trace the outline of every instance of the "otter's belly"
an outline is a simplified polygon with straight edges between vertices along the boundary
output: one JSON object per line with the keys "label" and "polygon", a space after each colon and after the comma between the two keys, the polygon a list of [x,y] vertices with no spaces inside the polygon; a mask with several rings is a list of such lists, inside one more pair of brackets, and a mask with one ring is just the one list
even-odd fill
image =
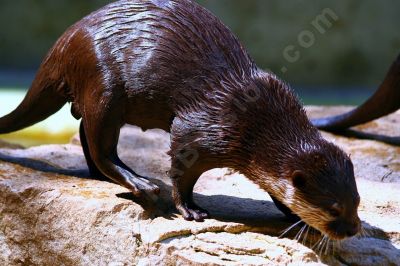
{"label": "otter's belly", "polygon": [[166,99],[155,97],[157,98],[141,97],[137,97],[129,100],[125,117],[125,122],[131,125],[135,125],[142,128],[143,130],[159,128],[169,132],[170,128],[172,122],[174,117],[174,113]]}

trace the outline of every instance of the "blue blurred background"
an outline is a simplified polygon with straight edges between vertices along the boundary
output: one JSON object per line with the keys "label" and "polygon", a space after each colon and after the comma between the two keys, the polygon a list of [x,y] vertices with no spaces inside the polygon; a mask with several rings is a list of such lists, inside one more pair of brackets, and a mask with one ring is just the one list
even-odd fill
{"label": "blue blurred background", "polygon": [[[227,25],[239,38],[261,68],[269,69],[291,84],[305,104],[359,104],[371,94],[383,78],[390,64],[400,51],[400,1],[392,0],[377,1],[373,0],[334,1],[322,0],[294,0],[290,1],[270,0],[198,0],[199,3],[209,9]],[[38,66],[48,50],[67,27],[86,15],[109,2],[104,0],[0,0],[0,116],[14,108],[30,84]]]}

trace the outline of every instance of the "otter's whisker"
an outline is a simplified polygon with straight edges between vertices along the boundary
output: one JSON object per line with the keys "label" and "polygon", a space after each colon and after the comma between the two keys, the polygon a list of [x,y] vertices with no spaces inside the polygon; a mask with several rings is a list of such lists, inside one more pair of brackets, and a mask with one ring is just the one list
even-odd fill
{"label": "otter's whisker", "polygon": [[320,248],[319,255],[320,253],[320,256],[324,255],[324,250],[326,253],[326,249],[329,243],[329,238],[326,234],[324,237],[324,240]]}
{"label": "otter's whisker", "polygon": [[[324,236],[321,236],[320,240],[319,240],[313,245],[311,249],[313,249],[319,245],[322,240],[323,240]],[[318,250],[317,248],[316,252]]]}
{"label": "otter's whisker", "polygon": [[364,229],[364,230],[366,237],[371,237],[372,235],[371,231]]}
{"label": "otter's whisker", "polygon": [[340,250],[342,249],[342,242],[343,241],[339,240],[335,243],[337,244],[337,249]]}
{"label": "otter's whisker", "polygon": [[337,253],[338,247],[337,246],[339,241],[338,240],[334,240],[336,241],[333,241],[332,256],[333,256]]}
{"label": "otter's whisker", "polygon": [[330,245],[331,242],[329,237],[327,237],[326,246],[325,251],[325,255],[328,255],[328,253]]}
{"label": "otter's whisker", "polygon": [[307,225],[307,229],[303,240],[302,243],[303,245],[307,245],[307,239],[310,228],[311,227]]}
{"label": "otter's whisker", "polygon": [[322,240],[320,244],[318,246],[318,252],[319,256],[322,256],[323,250],[324,244],[325,246],[326,239],[326,235],[324,235]]}
{"label": "otter's whisker", "polygon": [[323,244],[321,245],[320,252],[321,257],[324,253],[324,250],[326,246],[327,242],[327,238],[325,237]]}
{"label": "otter's whisker", "polygon": [[365,234],[363,230],[362,231],[362,227],[356,236],[358,236],[362,238],[365,238]]}
{"label": "otter's whisker", "polygon": [[[313,246],[310,248],[314,250],[314,248],[318,245],[319,241],[321,241],[322,237],[321,239],[315,242]],[[313,237],[313,239],[314,239],[314,238]]]}
{"label": "otter's whisker", "polygon": [[293,228],[302,222],[302,220],[299,221],[292,225],[283,232],[279,237],[280,238],[282,237],[287,233]]}
{"label": "otter's whisker", "polygon": [[295,240],[299,241],[301,237],[301,235],[302,235],[304,231],[307,226],[307,224],[305,224],[299,231],[296,235],[295,238]]}
{"label": "otter's whisker", "polygon": [[298,241],[300,236],[301,236],[301,234],[305,226],[304,224],[304,226],[300,228],[300,229],[297,233],[294,239]]}
{"label": "otter's whisker", "polygon": [[363,236],[363,237],[367,238],[371,236],[369,232],[363,227],[361,227],[361,232]]}

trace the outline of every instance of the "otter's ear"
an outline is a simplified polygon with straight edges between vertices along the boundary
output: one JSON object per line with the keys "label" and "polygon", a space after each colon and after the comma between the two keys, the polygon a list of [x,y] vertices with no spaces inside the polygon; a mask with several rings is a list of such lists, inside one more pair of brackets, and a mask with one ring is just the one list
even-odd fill
{"label": "otter's ear", "polygon": [[294,187],[299,188],[303,188],[305,187],[307,182],[305,174],[301,171],[299,170],[297,170],[292,173],[292,182]]}

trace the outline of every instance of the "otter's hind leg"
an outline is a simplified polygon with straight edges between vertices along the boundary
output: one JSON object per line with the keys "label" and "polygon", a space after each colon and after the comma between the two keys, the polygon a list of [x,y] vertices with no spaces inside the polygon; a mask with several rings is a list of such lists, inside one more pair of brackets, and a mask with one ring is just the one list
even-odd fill
{"label": "otter's hind leg", "polygon": [[102,174],[102,172],[98,169],[90,155],[89,149],[84,128],[83,122],[81,122],[80,125],[79,132],[80,140],[83,151],[89,170],[90,175],[99,179],[104,181],[108,180],[108,178]]}
{"label": "otter's hind leg", "polygon": [[[113,103],[110,99],[104,108],[100,107],[97,104],[85,106],[85,112],[83,115],[81,134],[87,138],[82,143],[91,173],[98,174],[100,173],[119,184],[124,186],[131,190],[136,197],[146,196],[155,199],[160,189],[143,177],[137,174],[123,163],[118,156],[117,151],[117,147],[121,125],[123,124],[121,120],[121,106],[114,106],[120,102]],[[101,102],[105,103],[108,100],[103,98]]]}

